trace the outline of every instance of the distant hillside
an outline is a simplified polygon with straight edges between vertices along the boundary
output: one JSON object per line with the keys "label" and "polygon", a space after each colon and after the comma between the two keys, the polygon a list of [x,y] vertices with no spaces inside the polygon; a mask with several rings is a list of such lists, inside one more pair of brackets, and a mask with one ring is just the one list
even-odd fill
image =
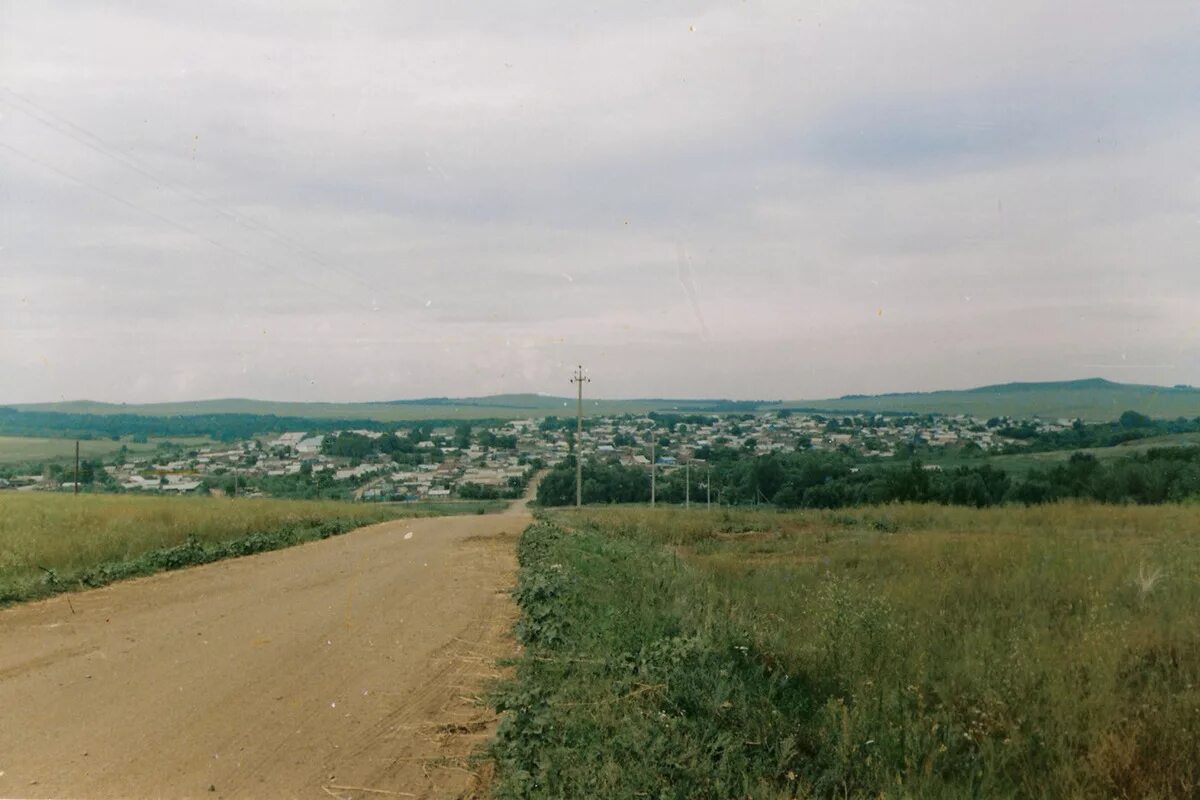
{"label": "distant hillside", "polygon": [[[529,394],[509,394],[470,398],[430,398],[362,403],[317,403],[255,400],[238,398],[147,404],[112,404],[85,400],[7,406],[18,410],[99,415],[132,414],[141,416],[172,417],[218,414],[244,414],[319,419],[368,420],[396,422],[430,419],[502,419],[552,415],[574,415],[576,398]],[[711,412],[752,411],[771,404],[751,401],[643,399],[621,400],[589,399],[585,398],[585,408],[588,414],[642,414],[654,411]]]}
{"label": "distant hillside", "polygon": [[[1073,381],[1001,384],[962,390],[846,396],[834,399],[780,402],[707,399],[585,399],[586,413],[611,415],[674,411],[689,413],[749,412],[785,408],[826,412],[872,412],[966,414],[982,417],[1002,416],[1082,419],[1095,422],[1112,420],[1128,409],[1158,418],[1200,417],[1200,388],[1122,384],[1097,378]],[[160,417],[173,417],[218,414],[269,415],[298,418],[403,422],[423,420],[453,420],[504,419],[551,415],[569,416],[574,414],[575,398],[532,394],[508,394],[466,398],[439,397],[360,403],[319,403],[226,399],[150,404],[114,404],[85,401],[16,405],[17,410],[101,415],[124,414]]]}
{"label": "distant hillside", "polygon": [[1095,422],[1113,420],[1126,410],[1134,410],[1155,418],[1200,417],[1200,390],[1193,387],[1166,387],[1118,383],[1098,378],[1071,381],[999,384],[963,390],[887,394],[867,396],[851,395],[835,399],[784,403],[786,408],[844,412],[890,412],[968,414],[980,417],[1002,416],[1081,419]]}

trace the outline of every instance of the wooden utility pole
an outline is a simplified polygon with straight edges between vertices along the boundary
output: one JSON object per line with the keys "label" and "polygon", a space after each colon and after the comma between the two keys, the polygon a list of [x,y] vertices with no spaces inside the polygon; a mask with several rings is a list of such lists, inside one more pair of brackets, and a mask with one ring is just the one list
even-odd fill
{"label": "wooden utility pole", "polygon": [[80,456],[80,444],[78,439],[75,443],[74,480],[74,493],[76,496],[79,492],[79,478]]}
{"label": "wooden utility pole", "polygon": [[654,434],[652,429],[651,436],[651,485],[650,504],[654,508],[656,500],[656,463]]}
{"label": "wooden utility pole", "polygon": [[685,464],[685,508],[690,508],[690,461]]}
{"label": "wooden utility pole", "polygon": [[580,364],[570,382],[577,384],[577,424],[575,448],[576,466],[576,508],[581,507],[582,503],[582,415],[583,411],[582,400],[582,387],[584,383],[590,382],[590,378],[584,375],[582,367]]}

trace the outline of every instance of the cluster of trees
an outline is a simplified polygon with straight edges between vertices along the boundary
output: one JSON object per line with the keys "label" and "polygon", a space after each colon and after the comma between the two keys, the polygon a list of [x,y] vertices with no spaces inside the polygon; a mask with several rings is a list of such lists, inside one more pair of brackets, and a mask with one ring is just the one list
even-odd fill
{"label": "cluster of trees", "polygon": [[456,427],[452,442],[453,446],[462,449],[467,449],[474,443],[486,448],[512,450],[517,449],[517,436],[513,434],[499,434],[489,428],[485,428],[475,433],[470,423],[461,423]]}
{"label": "cluster of trees", "polygon": [[[11,479],[18,476],[41,474],[45,479],[58,483],[73,481],[75,476],[73,458],[65,455],[51,460],[33,460],[0,464],[0,479]],[[129,454],[128,448],[123,445],[106,459],[95,457],[81,459],[79,478],[81,484],[91,486],[102,487],[106,490],[116,490],[116,481],[105,469],[106,465],[119,466],[125,464]],[[184,456],[194,457],[196,453],[177,443],[161,441],[155,450],[144,454],[152,465],[162,465]]]}
{"label": "cluster of trees", "polygon": [[1008,448],[1013,452],[1043,452],[1108,447],[1156,436],[1200,431],[1200,417],[1190,419],[1182,417],[1172,420],[1154,419],[1134,411],[1125,411],[1115,422],[1087,424],[1078,419],[1066,430],[1041,432],[1030,422],[1015,423],[999,418],[989,419],[987,425],[1002,436],[1019,440],[1022,444]]}
{"label": "cluster of trees", "polygon": [[[1085,498],[1102,502],[1152,504],[1200,497],[1200,447],[1172,447],[1101,462],[1090,454],[1076,453],[1062,463],[1018,477],[988,464],[964,466],[945,470],[930,468],[915,460],[902,465],[864,465],[841,453],[803,452],[752,456],[734,451],[712,451],[710,463],[693,469],[689,477],[682,468],[659,473],[656,496],[660,502],[681,503],[689,491],[693,502],[702,501],[710,490],[714,501],[730,505],[766,503],[783,508],[830,508],[894,502],[925,502],[982,507],[1011,503],[1035,504],[1067,498]],[[651,491],[648,470],[612,462],[590,461],[583,468],[583,501],[591,503],[647,502]],[[538,501],[547,506],[573,504],[575,496],[574,462],[569,459],[550,472],[539,487]]]}
{"label": "cluster of trees", "polygon": [[[301,430],[309,432],[321,432],[354,428],[383,432],[403,428],[452,426],[459,424],[458,420],[432,420],[389,422],[360,419],[355,420],[230,413],[175,416],[148,416],[133,414],[85,414],[20,410],[9,407],[0,407],[0,435],[65,437],[79,439],[134,437],[148,438],[204,436],[223,441],[246,440],[262,434]],[[479,420],[484,424],[499,424],[498,420]]]}
{"label": "cluster of trees", "polygon": [[[649,474],[645,469],[621,464],[616,462],[585,461],[582,470],[582,498],[584,503],[628,503],[649,502],[650,496]],[[546,506],[558,506],[574,504],[576,490],[574,457],[569,457],[546,474],[538,486],[537,503]]]}
{"label": "cluster of trees", "polygon": [[426,429],[419,427],[413,427],[402,437],[393,432],[389,432],[377,437],[346,431],[336,434],[326,435],[322,442],[322,453],[329,456],[361,460],[376,454],[383,454],[402,464],[405,460],[397,456],[416,453],[419,442],[428,438]]}
{"label": "cluster of trees", "polygon": [[[103,462],[97,459],[81,459],[79,467],[78,479],[80,484],[88,486],[98,485],[110,488],[114,483],[113,477],[105,471]],[[71,482],[75,480],[74,463],[64,462],[60,463],[54,462],[45,465],[41,471],[46,478],[58,483]],[[16,472],[6,470],[0,473],[0,477],[9,477]]]}
{"label": "cluster of trees", "polygon": [[1200,497],[1200,447],[1163,447],[1105,462],[1085,453],[1075,453],[1065,462],[1045,470],[1032,471],[1021,483],[1014,487],[1014,499],[1028,503],[1044,502],[1069,497],[1087,498],[1102,502],[1149,504],[1181,501]]}
{"label": "cluster of trees", "polygon": [[363,481],[344,483],[335,482],[332,472],[325,470],[314,471],[311,464],[305,462],[298,473],[278,476],[248,475],[235,476],[230,473],[205,477],[201,488],[204,493],[218,488],[228,495],[244,493],[255,489],[273,497],[297,499],[330,499],[347,500],[352,499],[355,486]]}
{"label": "cluster of trees", "polygon": [[55,412],[24,411],[2,406],[0,410],[0,435],[67,437],[80,439],[134,437],[180,437],[205,436],[224,441],[248,439],[258,434],[296,430],[319,431],[348,427],[382,430],[385,424],[358,420],[334,420],[248,414],[210,414],[166,417],[129,414],[82,414]]}
{"label": "cluster of trees", "polygon": [[327,435],[322,443],[322,453],[329,456],[349,458],[360,461],[376,454],[388,456],[397,463],[417,463],[418,444],[423,441],[430,441],[435,445],[431,450],[434,456],[441,457],[441,448],[451,446],[462,449],[470,446],[473,441],[486,448],[513,450],[517,449],[517,437],[510,434],[498,434],[492,430],[485,429],[473,434],[471,424],[459,424],[452,438],[433,437],[426,426],[413,426],[403,436],[390,432],[374,437],[350,431]]}
{"label": "cluster of trees", "polygon": [[476,440],[478,444],[482,447],[493,449],[513,450],[517,449],[517,437],[513,434],[498,434],[492,430],[483,430],[477,435]]}

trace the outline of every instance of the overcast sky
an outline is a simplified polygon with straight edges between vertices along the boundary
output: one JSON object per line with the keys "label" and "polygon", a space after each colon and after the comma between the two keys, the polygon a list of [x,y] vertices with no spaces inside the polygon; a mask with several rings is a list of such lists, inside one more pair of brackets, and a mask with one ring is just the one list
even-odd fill
{"label": "overcast sky", "polygon": [[96,3],[0,0],[0,403],[83,398],[135,402],[235,396],[295,400],[360,400],[533,391],[566,394],[572,365],[586,364],[597,396],[798,398],[1097,376],[1131,382],[1200,384],[1200,6],[1194,0],[941,2],[655,3],[152,2]]}

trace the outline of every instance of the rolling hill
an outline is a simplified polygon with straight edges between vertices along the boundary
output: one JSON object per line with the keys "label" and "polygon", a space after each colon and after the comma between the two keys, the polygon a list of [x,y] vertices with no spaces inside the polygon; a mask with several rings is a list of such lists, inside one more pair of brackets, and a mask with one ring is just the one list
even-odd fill
{"label": "rolling hill", "polygon": [[[850,395],[831,399],[778,402],[705,399],[585,399],[585,411],[590,414],[642,414],[650,412],[717,413],[780,409],[843,413],[862,412],[968,414],[980,417],[1002,416],[1083,419],[1087,421],[1112,421],[1127,409],[1158,418],[1200,417],[1200,389],[1188,386],[1167,387],[1118,383],[1099,378],[1070,381],[1010,383],[960,390],[872,395]],[[573,415],[576,398],[534,394],[507,394],[466,398],[432,398],[354,403],[268,401],[236,398],[148,404],[118,404],[82,401],[14,405],[17,410],[106,415],[119,414],[166,417],[232,413],[310,418],[394,422],[430,419],[502,419],[552,415]]]}
{"label": "rolling hill", "polygon": [[[246,414],[317,419],[372,420],[383,422],[395,422],[434,419],[450,420],[507,419],[554,415],[574,415],[576,398],[533,394],[508,394],[469,398],[430,398],[373,402],[347,403],[270,401],[237,398],[145,404],[117,404],[83,400],[62,402],[10,405],[19,411],[30,411],[103,415],[128,414],[158,417],[174,417],[216,414]],[[770,404],[751,401],[644,399],[618,400],[585,398],[585,411],[590,414],[643,414],[653,411],[708,412],[751,411]]]}
{"label": "rolling hill", "polygon": [[1134,410],[1155,418],[1200,417],[1200,389],[1188,386],[1169,387],[1118,383],[1098,378],[1070,381],[1010,383],[960,390],[874,395],[870,396],[850,395],[835,399],[784,403],[784,407],[817,411],[851,412],[855,411],[966,414],[981,417],[1001,416],[1081,419],[1093,422],[1113,420],[1126,410]]}

